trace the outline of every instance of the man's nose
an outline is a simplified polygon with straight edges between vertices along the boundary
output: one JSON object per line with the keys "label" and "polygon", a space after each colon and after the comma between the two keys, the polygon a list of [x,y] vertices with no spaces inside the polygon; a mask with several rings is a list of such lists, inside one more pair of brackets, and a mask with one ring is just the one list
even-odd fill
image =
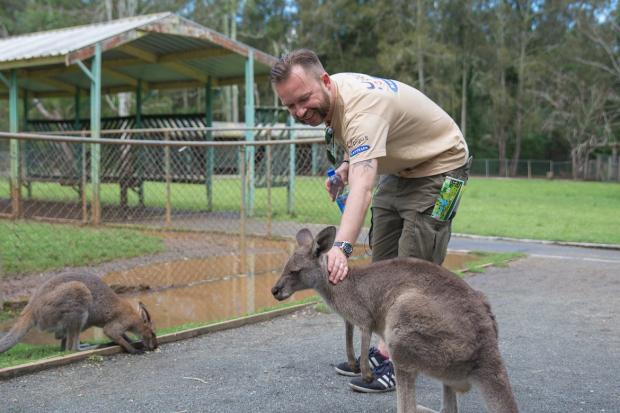
{"label": "man's nose", "polygon": [[301,106],[296,106],[293,114],[294,116],[300,119],[304,118],[307,111],[307,109]]}

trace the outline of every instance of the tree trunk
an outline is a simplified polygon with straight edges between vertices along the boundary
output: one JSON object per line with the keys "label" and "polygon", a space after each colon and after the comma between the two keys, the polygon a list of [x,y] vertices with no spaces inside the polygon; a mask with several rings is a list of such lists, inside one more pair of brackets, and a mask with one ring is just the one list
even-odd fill
{"label": "tree trunk", "polygon": [[417,42],[416,49],[417,56],[416,56],[418,76],[419,90],[423,93],[425,89],[424,66],[424,55],[422,43],[423,23],[423,8],[422,4],[423,0],[417,0],[416,17],[416,44]]}
{"label": "tree trunk", "polygon": [[461,103],[460,129],[464,135],[466,135],[467,121],[467,94],[468,72],[468,66],[464,61],[462,65]]}

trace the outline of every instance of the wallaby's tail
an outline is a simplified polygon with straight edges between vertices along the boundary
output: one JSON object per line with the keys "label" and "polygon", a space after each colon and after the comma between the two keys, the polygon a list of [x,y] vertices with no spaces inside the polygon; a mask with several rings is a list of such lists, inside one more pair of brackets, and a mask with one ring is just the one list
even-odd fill
{"label": "wallaby's tail", "polygon": [[22,313],[15,324],[13,326],[5,335],[0,338],[0,354],[8,350],[17,344],[23,337],[34,325],[34,318],[31,309],[27,307]]}

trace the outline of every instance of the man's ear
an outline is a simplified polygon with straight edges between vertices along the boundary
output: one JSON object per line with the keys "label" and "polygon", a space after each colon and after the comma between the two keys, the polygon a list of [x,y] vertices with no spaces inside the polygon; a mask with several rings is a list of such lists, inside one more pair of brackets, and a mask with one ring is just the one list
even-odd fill
{"label": "man's ear", "polygon": [[331,84],[331,79],[328,73],[327,72],[323,72],[322,76],[321,74],[320,77],[321,81],[324,86],[329,89]]}
{"label": "man's ear", "polygon": [[314,241],[314,246],[313,251],[315,256],[319,257],[318,256],[325,253],[331,249],[333,245],[335,239],[336,233],[336,228],[333,226],[329,226],[324,229],[319,233]]}

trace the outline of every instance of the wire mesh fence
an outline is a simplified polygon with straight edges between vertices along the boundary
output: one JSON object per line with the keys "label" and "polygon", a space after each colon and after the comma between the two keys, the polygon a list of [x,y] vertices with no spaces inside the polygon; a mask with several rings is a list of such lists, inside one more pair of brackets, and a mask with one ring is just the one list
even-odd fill
{"label": "wire mesh fence", "polygon": [[[340,213],[336,205],[325,202],[324,177],[328,164],[320,138],[289,142],[290,133],[264,131],[255,136],[258,143],[185,141],[172,134],[163,135],[170,145],[116,139],[114,143],[93,144],[87,140],[19,139],[19,203],[12,194],[8,141],[1,142],[0,175],[0,216],[8,219],[0,220],[0,253],[5,260],[4,277],[50,275],[63,269],[82,270],[101,275],[108,284],[128,294],[131,300],[144,302],[161,328],[192,321],[205,322],[228,318],[276,304],[269,291],[294,245],[294,236],[298,229],[315,222],[314,232],[324,224],[338,222]],[[6,283],[7,300],[24,299]],[[302,293],[293,298],[298,299],[311,293]]]}
{"label": "wire mesh fence", "polygon": [[[142,131],[139,139],[129,139],[132,135],[127,131],[119,132],[114,140],[104,139],[95,144],[90,139],[18,138],[18,165],[11,165],[8,139],[0,139],[0,218],[0,246],[0,253],[5,277],[52,274],[66,268],[82,270],[97,274],[132,300],[146,302],[160,328],[193,321],[206,322],[244,314],[275,303],[269,291],[294,246],[294,235],[301,227],[310,227],[315,233],[326,224],[338,224],[341,215],[336,205],[328,202],[324,187],[325,173],[329,166],[320,132],[299,139],[300,131],[285,129],[258,129],[253,135],[254,143],[245,141],[241,132],[238,140],[208,140],[208,131],[157,131],[162,141],[148,140],[148,133]],[[524,161],[517,167],[517,177],[571,177],[570,162]],[[481,176],[505,176],[507,170],[498,160],[474,160],[471,174]],[[6,284],[2,287],[7,300],[22,299],[23,290],[12,290]],[[364,233],[353,252],[356,257],[365,259]],[[11,179],[19,178],[19,191],[11,191]]]}

